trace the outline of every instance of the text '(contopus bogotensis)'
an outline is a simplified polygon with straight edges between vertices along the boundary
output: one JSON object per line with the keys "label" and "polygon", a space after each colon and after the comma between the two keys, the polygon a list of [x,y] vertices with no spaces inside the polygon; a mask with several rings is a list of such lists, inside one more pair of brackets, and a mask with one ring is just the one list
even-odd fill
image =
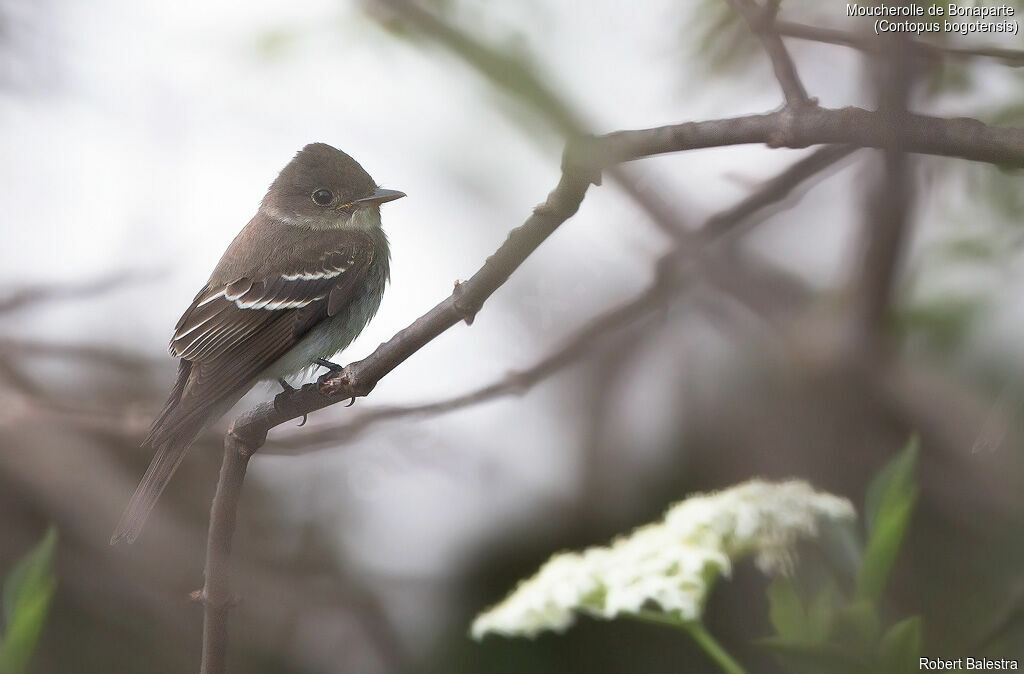
{"label": "text '(contopus bogotensis)'", "polygon": [[155,503],[197,435],[234,405],[258,380],[277,380],[312,366],[316,360],[329,358],[350,344],[377,311],[389,276],[389,245],[381,226],[380,204],[405,196],[402,192],[380,188],[353,158],[327,144],[315,143],[302,148],[272,183],[255,216],[229,245],[209,279],[178,322],[168,351],[180,360],[176,384],[143,444],[154,449],[156,453],[114,532],[110,543],[135,540]]}

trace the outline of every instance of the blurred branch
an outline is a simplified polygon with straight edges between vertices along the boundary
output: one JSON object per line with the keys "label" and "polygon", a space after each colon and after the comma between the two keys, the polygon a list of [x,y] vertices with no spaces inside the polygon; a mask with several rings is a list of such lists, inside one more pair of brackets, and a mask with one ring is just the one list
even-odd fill
{"label": "blurred branch", "polygon": [[380,422],[406,417],[420,417],[444,414],[512,395],[523,395],[541,381],[557,373],[586,355],[607,336],[623,326],[633,323],[658,307],[664,298],[668,274],[660,271],[668,267],[659,266],[659,271],[652,285],[631,300],[594,318],[568,338],[562,346],[524,370],[513,371],[496,381],[469,392],[438,401],[423,404],[382,406],[365,412],[346,423],[319,429],[303,434],[302,443],[292,451],[269,453],[297,455],[315,450],[314,445],[330,442],[334,446],[350,442],[370,427]]}
{"label": "blurred branch", "polygon": [[779,7],[779,0],[766,0],[766,6],[760,7],[752,0],[726,0],[734,10],[741,14],[753,32],[757,35],[770,59],[777,79],[785,97],[787,107],[798,108],[808,104],[809,100],[807,92],[800,79],[793,61],[775,27],[775,22]]}
{"label": "blurred branch", "polygon": [[510,54],[485,44],[433,13],[426,10],[418,3],[405,0],[368,0],[365,5],[378,19],[399,18],[415,25],[420,35],[428,37],[449,49],[496,86],[512,94],[543,114],[547,120],[565,136],[574,137],[585,133],[586,125],[578,114],[555,93],[532,68],[517,55]]}
{"label": "blurred branch", "polygon": [[[3,408],[0,412],[0,428],[19,424],[58,422],[72,424],[78,429],[99,432],[109,435],[138,436],[148,425],[150,411],[136,403],[118,405],[113,411],[109,407],[65,402],[27,373],[34,358],[49,358],[63,360],[104,371],[117,370],[138,378],[141,370],[147,370],[158,365],[155,360],[105,347],[44,342],[18,338],[0,337],[0,382],[3,386]],[[58,387],[58,392],[68,392]]]}
{"label": "blurred branch", "polygon": [[82,283],[63,285],[39,285],[24,287],[0,298],[0,314],[11,312],[44,302],[71,299],[80,299],[95,296],[140,280],[151,280],[157,274],[124,271],[112,274]]}
{"label": "blurred branch", "polygon": [[[434,13],[428,12],[417,3],[404,0],[378,0],[368,5],[370,9],[387,9],[394,16],[415,26],[419,34],[430,38],[455,54],[493,85],[527,104],[558,132],[570,140],[584,137],[588,130],[582,116],[519,55],[510,54],[485,43]],[[673,238],[685,235],[684,218],[677,208],[664,199],[663,195],[644,189],[640,182],[623,170],[610,164],[602,167],[606,169],[608,178],[620,187],[663,233]]]}
{"label": "blurred branch", "polygon": [[[672,269],[694,253],[690,250],[678,247],[662,257],[655,268],[655,278],[649,287],[629,301],[595,317],[578,329],[564,341],[563,345],[525,370],[511,372],[498,380],[469,392],[441,400],[422,404],[382,406],[365,411],[345,423],[313,429],[301,434],[301,441],[294,443],[275,441],[277,447],[286,446],[284,450],[270,449],[269,454],[301,455],[315,450],[329,442],[333,447],[351,442],[369,428],[381,422],[401,418],[435,416],[512,395],[523,395],[544,379],[550,377],[589,354],[611,334],[660,308],[681,287],[673,281]],[[765,182],[752,193],[735,204],[708,218],[694,235],[703,246],[708,246],[750,221],[755,214],[786,199],[796,187],[851,154],[856,148],[848,146],[829,146],[815,151]]]}
{"label": "blurred branch", "polygon": [[[885,45],[881,44],[878,37],[871,34],[862,35],[846,31],[788,21],[777,21],[774,26],[780,34],[794,38],[848,47],[870,53],[884,53]],[[963,59],[978,58],[990,58],[1002,61],[1004,64],[1017,67],[1024,66],[1024,50],[989,47],[962,47],[934,44],[920,40],[907,38],[908,47],[914,56],[936,60],[940,60],[947,57]]]}
{"label": "blurred branch", "polygon": [[154,359],[139,355],[126,353],[122,350],[103,346],[58,343],[7,337],[0,337],[0,359],[10,357],[21,359],[28,357],[47,358],[76,361],[82,362],[99,367],[109,367],[128,370],[135,370],[146,367],[152,367],[164,364]]}
{"label": "blurred branch", "polygon": [[[600,150],[612,153],[606,157],[595,157],[595,166],[609,167],[621,162],[661,153],[738,144],[764,143],[772,147],[805,147],[817,144],[846,144],[883,148],[886,140],[878,131],[886,126],[877,113],[858,108],[826,109],[810,103],[797,111],[783,110],[768,114],[667,126],[644,130],[622,132],[599,137]],[[367,2],[371,10],[389,10],[393,16],[411,23],[422,33],[453,52],[494,84],[527,103],[570,139],[585,138],[586,127],[581,118],[534,70],[520,59],[482,43],[418,4],[407,0],[378,0]],[[1024,166],[1024,129],[988,126],[974,119],[908,115],[901,140],[908,152],[958,157],[1010,166]],[[787,22],[773,22],[774,28],[784,35],[795,25]],[[917,41],[909,44],[925,51],[933,46]],[[862,40],[855,35],[834,31],[854,41]],[[875,44],[872,51],[882,48]]]}
{"label": "blurred branch", "polygon": [[231,544],[236,520],[237,506],[248,462],[255,450],[241,441],[233,432],[233,426],[225,438],[224,457],[214,498],[212,503],[204,575],[204,585],[197,598],[201,599],[204,605],[204,626],[201,674],[219,674],[226,671],[227,644],[227,613],[236,600],[230,589],[230,560]]}
{"label": "blurred branch", "polygon": [[886,133],[889,139],[883,153],[883,169],[866,195],[863,228],[864,239],[861,263],[854,293],[852,310],[854,355],[872,360],[881,355],[884,344],[884,325],[891,301],[897,272],[906,243],[912,184],[909,173],[908,158],[900,142],[903,136],[911,78],[907,45],[902,36],[893,35],[884,40],[889,50],[888,58],[872,64],[879,97],[878,110],[884,120]]}
{"label": "blurred branch", "polygon": [[697,233],[699,240],[706,242],[717,238],[733,231],[752,214],[776,203],[805,181],[837,163],[859,149],[849,145],[832,145],[817,149],[762,185],[759,189],[735,205],[708,219]]}

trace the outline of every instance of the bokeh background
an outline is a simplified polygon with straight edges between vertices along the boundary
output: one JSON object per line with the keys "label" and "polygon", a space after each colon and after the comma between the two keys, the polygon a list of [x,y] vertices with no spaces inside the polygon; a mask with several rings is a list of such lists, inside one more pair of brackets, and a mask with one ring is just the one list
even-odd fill
{"label": "bokeh background", "polygon": [[[1020,430],[1024,328],[1020,175],[994,167],[935,157],[911,157],[907,245],[883,330],[895,356],[890,366],[849,367],[837,347],[862,267],[861,248],[879,158],[860,150],[723,243],[745,269],[757,269],[777,320],[767,320],[710,287],[672,299],[655,315],[613,331],[575,362],[522,393],[461,410],[381,422],[350,436],[337,426],[384,405],[430,402],[472,389],[529,366],[560,345],[591,317],[639,293],[651,282],[655,260],[673,244],[612,183],[591,190],[578,214],[558,230],[490,300],[471,327],[455,326],[406,362],[353,407],[314,414],[304,428],[277,428],[251,466],[235,541],[235,588],[244,601],[231,617],[233,672],[704,672],[710,667],[680,635],[640,625],[586,621],[564,637],[472,642],[469,621],[555,551],[599,542],[653,517],[685,494],[754,477],[800,477],[859,502],[869,477],[916,432],[922,437],[921,501],[889,595],[892,613],[924,615],[928,655],[1024,657],[1024,524]],[[228,418],[197,443],[135,546],[109,548],[108,536],[150,456],[137,446],[172,382],[175,365],[164,349],[172,327],[280,168],[307,142],[325,141],[355,156],[380,184],[410,195],[383,208],[393,253],[392,282],[378,316],[339,361],[357,360],[450,293],[454,280],[467,278],[556,183],[564,137],[513,79],[501,88],[401,14],[377,5],[327,1],[134,3],[123,0],[0,0],[0,576],[54,523],[60,532],[57,598],[33,666],[35,672],[183,672],[197,669],[202,611],[187,595],[201,585],[206,521]],[[769,63],[723,2],[523,0],[512,4],[453,0],[417,6],[530,68],[594,133],[759,112],[781,104]],[[696,226],[808,152],[745,146],[658,157],[634,167],[645,189],[671,202]],[[996,60],[948,58],[913,73],[910,101],[914,110],[1013,125],[1024,117],[1022,72]],[[803,82],[823,106],[875,105],[876,66],[854,49],[789,40]],[[750,641],[767,632],[763,579],[742,568],[736,580],[720,585],[709,608],[709,625],[743,660],[772,667]],[[845,17],[845,3],[787,1],[786,19],[863,33],[868,23]],[[1018,38],[982,37],[984,44],[1020,47]],[[270,387],[253,392],[238,409],[274,394]],[[936,44],[971,44],[961,36],[932,36]]]}

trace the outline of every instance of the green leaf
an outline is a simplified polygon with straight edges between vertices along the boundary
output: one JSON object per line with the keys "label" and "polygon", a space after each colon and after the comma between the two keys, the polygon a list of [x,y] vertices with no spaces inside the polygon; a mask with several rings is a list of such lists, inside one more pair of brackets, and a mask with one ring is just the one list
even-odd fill
{"label": "green leaf", "polygon": [[807,609],[807,638],[814,643],[822,643],[830,636],[841,599],[839,591],[834,581],[828,581],[816,594]]}
{"label": "green leaf", "polygon": [[962,345],[988,305],[984,297],[943,292],[940,296],[925,298],[902,304],[893,310],[889,318],[893,329],[903,339],[915,338],[921,341],[923,345],[938,353],[949,353]]}
{"label": "green leaf", "polygon": [[869,536],[857,582],[857,596],[876,602],[881,598],[907,530],[918,492],[914,479],[919,444],[915,435],[900,454],[886,465],[868,487],[865,506],[865,515]]}
{"label": "green leaf", "polygon": [[805,638],[808,632],[808,617],[802,602],[793,583],[787,577],[779,577],[773,581],[767,589],[767,594],[770,606],[770,620],[778,635],[786,640],[801,640]]}
{"label": "green leaf", "polygon": [[872,533],[879,513],[889,501],[894,501],[900,498],[900,494],[904,494],[914,488],[914,479],[913,475],[919,450],[919,441],[915,434],[909,440],[904,449],[881,470],[871,482],[867,491],[864,510],[868,533]]}
{"label": "green leaf", "polygon": [[853,648],[858,651],[864,651],[873,650],[881,632],[881,626],[877,611],[873,603],[863,599],[858,599],[841,608],[835,615],[834,634],[836,640]]}
{"label": "green leaf", "polygon": [[911,617],[900,622],[893,626],[883,638],[881,644],[881,665],[878,671],[882,674],[908,674],[919,671],[919,660],[921,652],[923,637],[923,625],[920,617]]}
{"label": "green leaf", "polygon": [[26,670],[43,627],[56,586],[56,580],[53,569],[57,538],[56,530],[51,528],[41,542],[23,558],[7,578],[3,590],[3,616],[6,630],[3,640],[0,644],[0,674],[20,674]]}
{"label": "green leaf", "polygon": [[890,504],[879,513],[878,522],[865,550],[864,561],[858,576],[857,589],[857,596],[876,602],[881,598],[910,521],[917,494],[916,488],[910,492],[902,495],[898,501]]}

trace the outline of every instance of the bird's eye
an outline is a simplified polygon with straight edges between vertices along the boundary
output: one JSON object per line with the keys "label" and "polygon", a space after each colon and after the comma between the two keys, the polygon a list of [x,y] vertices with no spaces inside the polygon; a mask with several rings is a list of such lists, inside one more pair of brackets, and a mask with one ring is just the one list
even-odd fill
{"label": "bird's eye", "polygon": [[315,203],[322,206],[326,206],[332,201],[333,197],[332,192],[326,189],[319,189],[312,194],[312,198]]}

